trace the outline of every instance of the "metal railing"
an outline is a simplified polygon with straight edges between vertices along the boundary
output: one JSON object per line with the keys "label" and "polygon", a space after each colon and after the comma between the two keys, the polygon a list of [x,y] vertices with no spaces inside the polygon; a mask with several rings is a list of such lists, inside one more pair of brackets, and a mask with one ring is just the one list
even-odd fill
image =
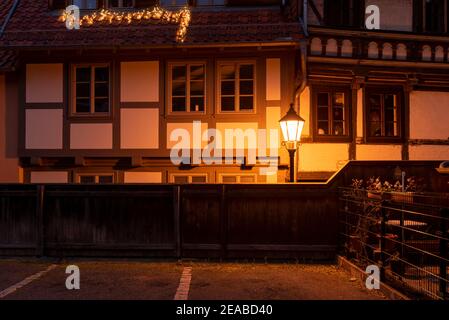
{"label": "metal railing", "polygon": [[363,268],[369,265],[376,265],[380,267],[381,275],[381,280],[394,286],[418,298],[440,299],[445,300],[449,299],[448,271],[449,263],[449,194],[435,193],[386,192],[378,193],[360,189],[348,188],[340,188],[339,196],[340,204],[340,246],[341,253]]}

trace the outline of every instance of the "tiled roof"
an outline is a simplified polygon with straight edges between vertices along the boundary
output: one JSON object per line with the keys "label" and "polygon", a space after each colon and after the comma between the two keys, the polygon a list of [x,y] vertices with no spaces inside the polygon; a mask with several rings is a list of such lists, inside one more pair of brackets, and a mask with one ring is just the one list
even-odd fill
{"label": "tiled roof", "polygon": [[[80,30],[67,30],[64,23],[58,21],[58,16],[47,11],[47,0],[21,0],[19,5],[3,36],[0,40],[0,46],[12,48],[35,47],[66,47],[89,46],[103,47],[110,46],[171,46],[177,44],[176,37],[177,25],[159,23],[152,21],[136,21],[129,24],[114,22],[111,26],[107,21],[89,26],[82,26]],[[210,9],[206,10],[196,9],[192,10],[190,23],[185,40],[184,45],[222,44],[231,43],[255,43],[296,41],[302,38],[302,32],[299,23],[283,14],[279,8],[261,8],[256,9],[232,8],[217,10]],[[3,5],[0,5],[0,18],[2,9]],[[5,1],[13,2],[11,0],[0,0]]]}
{"label": "tiled roof", "polygon": [[9,50],[4,50],[0,49],[0,72],[4,71],[8,71],[13,70],[17,63],[17,57],[15,53],[13,51]]}

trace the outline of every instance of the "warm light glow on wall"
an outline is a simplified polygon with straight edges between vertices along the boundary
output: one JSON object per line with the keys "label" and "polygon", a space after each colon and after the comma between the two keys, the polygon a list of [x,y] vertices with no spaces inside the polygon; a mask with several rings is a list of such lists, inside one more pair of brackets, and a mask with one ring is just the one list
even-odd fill
{"label": "warm light glow on wall", "polygon": [[[114,22],[118,22],[120,24],[129,24],[133,21],[151,20],[180,25],[176,34],[176,41],[180,42],[184,42],[191,17],[190,10],[185,8],[177,12],[168,11],[158,7],[153,7],[155,8],[141,10],[134,12],[126,12],[112,11],[105,9],[84,16],[80,18],[80,26],[90,26],[96,23],[101,23],[105,22],[111,24]],[[64,11],[61,15],[58,20],[64,22],[68,19],[74,23],[72,19],[70,19],[70,12]]]}

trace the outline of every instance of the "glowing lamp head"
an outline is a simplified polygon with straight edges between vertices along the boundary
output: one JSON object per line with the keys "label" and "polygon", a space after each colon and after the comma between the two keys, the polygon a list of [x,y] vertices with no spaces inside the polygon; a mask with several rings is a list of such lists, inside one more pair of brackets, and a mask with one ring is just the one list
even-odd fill
{"label": "glowing lamp head", "polygon": [[289,143],[300,143],[302,131],[304,127],[305,120],[300,117],[293,108],[293,104],[291,104],[289,110],[285,116],[279,121],[281,128],[284,142]]}

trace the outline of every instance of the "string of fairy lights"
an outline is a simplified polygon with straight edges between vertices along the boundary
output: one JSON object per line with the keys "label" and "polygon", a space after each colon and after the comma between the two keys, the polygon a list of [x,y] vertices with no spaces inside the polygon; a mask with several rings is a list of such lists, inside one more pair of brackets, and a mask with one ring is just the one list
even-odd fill
{"label": "string of fairy lights", "polygon": [[[155,7],[150,9],[145,9],[134,12],[122,12],[105,9],[83,16],[79,18],[79,26],[91,26],[97,23],[107,23],[112,24],[117,21],[120,24],[130,24],[134,21],[141,21],[145,20],[150,21],[157,21],[179,25],[176,35],[176,41],[181,43],[185,40],[191,17],[190,11],[187,7],[176,12],[166,10],[159,7]],[[76,22],[71,12],[64,10],[58,20],[64,22],[68,21],[73,26]]]}

